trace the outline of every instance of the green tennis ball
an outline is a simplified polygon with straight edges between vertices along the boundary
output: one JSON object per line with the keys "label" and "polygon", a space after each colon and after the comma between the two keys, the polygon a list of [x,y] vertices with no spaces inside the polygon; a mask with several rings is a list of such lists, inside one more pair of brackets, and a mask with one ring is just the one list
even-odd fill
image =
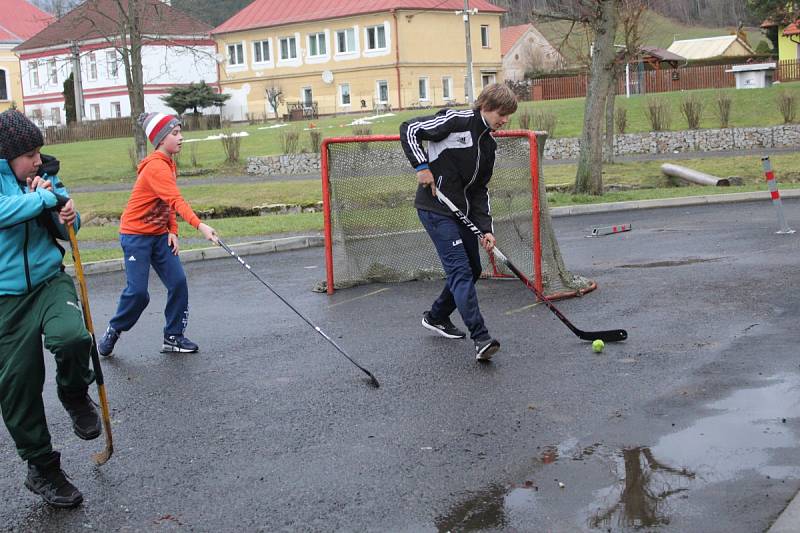
{"label": "green tennis ball", "polygon": [[601,339],[597,339],[593,341],[592,346],[592,350],[596,353],[600,353],[603,351],[604,347],[604,343]]}

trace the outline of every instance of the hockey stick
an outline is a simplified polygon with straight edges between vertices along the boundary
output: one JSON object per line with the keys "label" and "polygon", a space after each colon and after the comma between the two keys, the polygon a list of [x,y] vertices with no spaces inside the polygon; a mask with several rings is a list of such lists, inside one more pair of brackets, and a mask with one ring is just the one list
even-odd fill
{"label": "hockey stick", "polygon": [[93,459],[97,465],[103,465],[108,461],[113,453],[113,441],[111,429],[110,414],[102,370],[99,359],[89,304],[88,293],[75,232],[73,225],[69,223],[68,230],[76,276],[79,282],[80,298],[85,326],[90,334],[92,341],[90,350],[102,415],[102,420],[106,438],[106,446],[104,450],[93,455]]}
{"label": "hockey stick", "polygon": [[[579,329],[575,326],[549,301],[521,271],[495,246],[492,250],[495,256],[513,272],[536,296],[540,300],[577,336],[583,340],[591,341],[599,339],[605,342],[615,342],[627,339],[627,332],[623,329],[600,331],[584,331]],[[456,206],[437,188],[437,196],[459,219],[459,220],[479,238],[483,238],[483,234],[469,219],[460,209]]]}
{"label": "hockey stick", "polygon": [[366,374],[370,379],[370,384],[376,388],[380,386],[378,381],[373,374],[358,363],[350,356],[333,340],[323,331],[309,320],[276,291],[265,281],[237,254],[220,239],[218,239],[219,245],[234,258],[266,287],[287,306],[331,344],[346,358],[353,364]]}

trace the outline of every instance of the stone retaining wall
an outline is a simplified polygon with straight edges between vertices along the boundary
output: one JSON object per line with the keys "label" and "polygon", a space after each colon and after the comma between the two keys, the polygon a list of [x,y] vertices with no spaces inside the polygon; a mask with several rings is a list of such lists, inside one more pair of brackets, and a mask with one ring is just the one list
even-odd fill
{"label": "stone retaining wall", "polygon": [[[668,132],[653,132],[616,135],[614,145],[616,155],[653,154],[681,152],[701,152],[735,150],[747,150],[782,147],[800,147],[800,125],[785,125],[765,128],[738,128],[691,130]],[[577,159],[579,152],[579,138],[557,138],[548,140],[545,147],[545,159]]]}
{"label": "stone retaining wall", "polygon": [[316,153],[305,153],[301,154],[296,154],[256,157],[247,157],[247,173],[258,175],[273,175],[312,174],[319,173],[320,169],[320,156]]}
{"label": "stone retaining wall", "polygon": [[[615,154],[620,155],[651,154],[682,152],[699,152],[788,147],[800,147],[800,125],[785,125],[765,128],[738,128],[691,130],[668,132],[633,133],[615,136]],[[320,163],[319,154],[312,153],[257,157],[248,157],[247,174],[270,175],[315,174],[320,172]],[[557,160],[564,159],[577,159],[579,152],[579,138],[557,138],[548,140],[545,147],[545,159]]]}

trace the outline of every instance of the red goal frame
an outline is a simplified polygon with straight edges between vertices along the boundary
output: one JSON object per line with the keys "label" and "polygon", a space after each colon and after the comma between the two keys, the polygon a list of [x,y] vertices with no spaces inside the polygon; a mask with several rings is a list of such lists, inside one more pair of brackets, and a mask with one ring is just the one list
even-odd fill
{"label": "red goal frame", "polygon": [[[327,294],[334,294],[334,284],[333,246],[330,197],[329,152],[329,145],[343,143],[378,142],[400,142],[400,135],[369,135],[326,138],[322,141],[320,150],[324,227]],[[532,232],[534,285],[540,292],[544,292],[542,277],[542,257],[540,227],[540,187],[538,144],[536,132],[528,130],[510,130],[493,132],[494,137],[506,137],[527,138],[530,146],[531,203],[532,209]],[[493,256],[489,255],[493,269],[493,274],[489,277],[509,277],[498,272]],[[414,172],[409,163],[409,174]]]}

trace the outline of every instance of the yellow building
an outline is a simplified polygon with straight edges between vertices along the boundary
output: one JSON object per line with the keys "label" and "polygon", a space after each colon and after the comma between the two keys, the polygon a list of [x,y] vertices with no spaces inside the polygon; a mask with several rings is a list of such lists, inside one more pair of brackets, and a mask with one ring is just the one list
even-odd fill
{"label": "yellow building", "polygon": [[800,21],[785,25],[780,25],[767,21],[760,26],[763,28],[777,28],[778,48],[778,54],[779,60],[795,60],[800,59],[800,54],[797,52],[800,47]]}
{"label": "yellow building", "polygon": [[22,111],[23,94],[19,59],[13,51],[15,47],[43,29],[52,21],[53,17],[24,0],[3,0],[0,12],[0,113],[14,106]]}
{"label": "yellow building", "polygon": [[[222,110],[230,120],[243,120],[250,116],[275,116],[266,93],[273,87],[283,93],[276,114],[296,118],[345,112],[380,111],[419,107],[434,107],[466,103],[467,59],[463,0],[296,0],[256,0],[247,7],[213,30],[212,34],[217,44],[221,91],[233,95]],[[474,94],[478,94],[482,86],[502,79],[500,17],[504,11],[484,0],[470,0],[469,7]]]}

